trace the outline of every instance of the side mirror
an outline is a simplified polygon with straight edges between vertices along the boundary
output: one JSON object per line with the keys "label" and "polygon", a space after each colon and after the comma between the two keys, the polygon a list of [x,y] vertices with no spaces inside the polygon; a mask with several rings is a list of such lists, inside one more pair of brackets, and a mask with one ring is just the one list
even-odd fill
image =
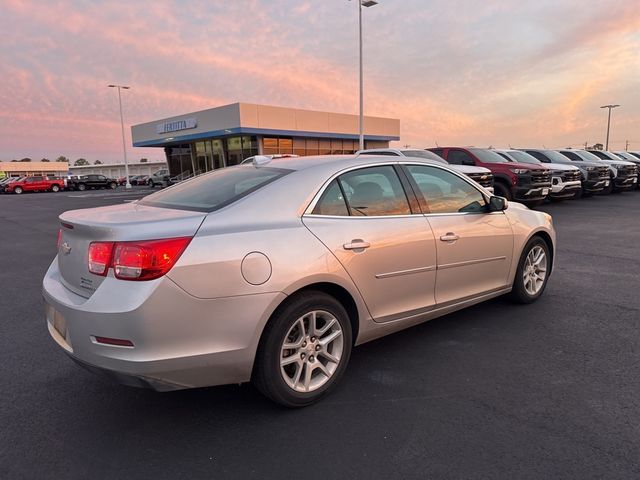
{"label": "side mirror", "polygon": [[505,211],[508,207],[508,202],[506,198],[497,196],[490,196],[489,203],[488,207],[490,212]]}

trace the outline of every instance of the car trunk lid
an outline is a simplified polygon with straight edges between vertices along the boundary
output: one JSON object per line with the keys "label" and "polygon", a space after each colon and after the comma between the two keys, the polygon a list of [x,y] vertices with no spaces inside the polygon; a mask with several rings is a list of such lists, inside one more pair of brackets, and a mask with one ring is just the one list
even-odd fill
{"label": "car trunk lid", "polygon": [[88,299],[106,278],[89,272],[88,265],[88,251],[90,243],[98,241],[106,242],[152,240],[190,236],[194,236],[205,217],[206,213],[139,205],[135,203],[66,212],[60,215],[61,233],[58,250],[58,265],[63,283],[68,289]]}

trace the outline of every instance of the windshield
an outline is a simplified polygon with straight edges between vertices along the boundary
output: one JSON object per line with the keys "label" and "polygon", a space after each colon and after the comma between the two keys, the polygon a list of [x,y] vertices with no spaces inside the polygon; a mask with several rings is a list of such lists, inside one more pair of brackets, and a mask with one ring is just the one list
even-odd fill
{"label": "windshield", "polygon": [[483,162],[488,163],[506,163],[509,161],[499,155],[495,152],[490,150],[475,148],[470,148],[469,151],[470,151]]}
{"label": "windshield", "polygon": [[531,155],[525,152],[514,150],[506,152],[506,153],[517,162],[521,163],[538,164],[543,163]]}
{"label": "windshield", "polygon": [[584,160],[587,161],[593,161],[598,162],[602,160],[597,156],[589,152],[582,150],[575,150],[574,152]]}
{"label": "windshield", "polygon": [[558,152],[553,150],[541,150],[540,152],[542,153],[549,159],[553,162],[558,163],[566,163],[569,159],[561,153]]}
{"label": "windshield", "polygon": [[598,154],[588,152],[594,155],[599,156],[602,158],[605,157],[606,159],[613,160],[620,160],[620,158],[618,158],[613,154],[609,152],[605,151],[599,151]]}
{"label": "windshield", "polygon": [[221,169],[199,176],[143,198],[139,203],[145,205],[168,208],[209,212],[214,211],[228,205],[293,171],[287,169],[264,167],[258,167],[248,164]]}

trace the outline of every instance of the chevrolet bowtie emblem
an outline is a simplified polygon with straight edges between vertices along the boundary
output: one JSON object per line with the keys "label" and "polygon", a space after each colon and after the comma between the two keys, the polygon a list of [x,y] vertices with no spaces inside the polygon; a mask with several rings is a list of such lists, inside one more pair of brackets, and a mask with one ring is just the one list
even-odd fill
{"label": "chevrolet bowtie emblem", "polygon": [[71,250],[71,246],[66,242],[64,242],[61,246],[61,248],[62,252],[66,255],[70,254]]}

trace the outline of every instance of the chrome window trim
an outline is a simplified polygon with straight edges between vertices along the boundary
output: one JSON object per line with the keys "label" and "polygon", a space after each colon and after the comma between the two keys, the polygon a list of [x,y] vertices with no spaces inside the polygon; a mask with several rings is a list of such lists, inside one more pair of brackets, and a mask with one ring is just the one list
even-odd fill
{"label": "chrome window trim", "polygon": [[[457,176],[474,188],[479,191],[488,204],[491,194],[487,191],[481,185],[479,190],[478,185],[474,185],[474,181],[465,175],[452,169],[446,165],[434,164],[426,162],[422,162],[413,160],[404,160],[388,161],[376,163],[369,163],[347,167],[333,174],[320,188],[304,211],[302,217],[306,216],[324,218],[392,218],[437,215],[457,215],[480,214],[487,214],[480,212],[461,212],[439,213],[419,213],[408,215],[404,214],[400,215],[365,216],[321,215],[312,213],[317,203],[332,181],[341,175],[357,169],[383,166],[406,165],[427,166],[444,170]],[[394,157],[397,158],[410,158],[408,157]],[[503,213],[501,212],[488,212],[491,213]]]}
{"label": "chrome window trim", "polygon": [[[389,162],[388,160],[384,162],[374,163],[369,163],[347,167],[333,174],[320,188],[313,198],[308,206],[304,211],[303,216],[341,218],[387,218],[410,217],[423,214],[411,214],[372,216],[353,216],[331,215],[321,215],[312,213],[317,203],[333,180],[342,175],[351,171],[365,168],[391,166],[398,165],[398,161]],[[398,179],[402,185],[402,182],[398,176]],[[410,205],[407,198],[407,205]],[[403,190],[404,192],[404,186],[402,186]]]}
{"label": "chrome window trim", "polygon": [[336,215],[314,214],[303,214],[303,218],[319,218],[342,219],[351,219],[349,220],[358,219],[370,219],[393,218],[405,218],[420,217],[424,217],[424,214],[420,213],[414,214],[391,215],[359,216],[352,216]]}

